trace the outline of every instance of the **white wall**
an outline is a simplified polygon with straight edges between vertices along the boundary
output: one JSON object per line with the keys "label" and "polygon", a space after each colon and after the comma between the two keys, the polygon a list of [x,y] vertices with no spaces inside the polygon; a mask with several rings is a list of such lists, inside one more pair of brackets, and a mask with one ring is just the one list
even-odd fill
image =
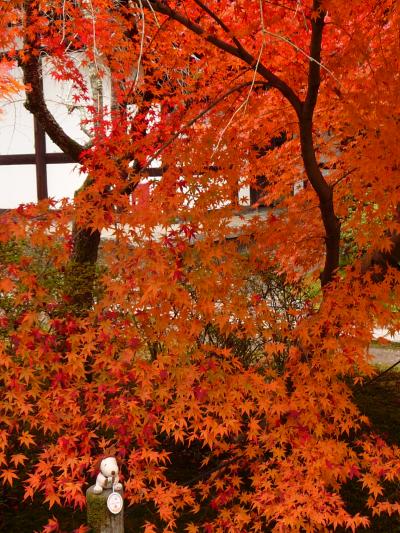
{"label": "white wall", "polygon": [[[24,94],[20,93],[6,100],[0,101],[0,154],[34,153],[33,117],[24,107]],[[37,198],[36,191],[35,165],[0,166],[0,208],[15,208],[21,203],[35,202]],[[80,142],[85,143],[88,139],[79,126],[81,115],[79,111],[68,112],[67,104],[71,101],[70,88],[66,83],[61,84],[50,78],[47,74],[46,64],[44,64],[44,84],[45,96],[50,110],[66,132]],[[75,190],[81,186],[84,177],[79,171],[79,165],[71,164],[55,164],[47,166],[49,196],[58,199],[65,197],[72,197]],[[59,148],[47,137],[47,153],[61,152]],[[19,69],[15,69],[15,77],[21,78],[21,73]]]}

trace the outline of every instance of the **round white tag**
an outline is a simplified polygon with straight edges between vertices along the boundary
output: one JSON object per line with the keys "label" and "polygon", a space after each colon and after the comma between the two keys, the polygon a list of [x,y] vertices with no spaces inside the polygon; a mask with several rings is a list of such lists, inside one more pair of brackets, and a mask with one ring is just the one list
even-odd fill
{"label": "round white tag", "polygon": [[123,499],[120,494],[116,492],[112,492],[108,497],[107,500],[107,507],[109,511],[113,514],[119,514],[121,511],[123,507]]}

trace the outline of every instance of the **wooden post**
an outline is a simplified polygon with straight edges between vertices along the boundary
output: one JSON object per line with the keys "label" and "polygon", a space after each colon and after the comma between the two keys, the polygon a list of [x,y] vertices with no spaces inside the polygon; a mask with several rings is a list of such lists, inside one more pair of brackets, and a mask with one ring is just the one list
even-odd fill
{"label": "wooden post", "polygon": [[[46,139],[45,132],[36,115],[35,114],[33,119],[34,123],[34,134],[35,156],[36,173],[37,193],[37,197],[38,201],[48,198],[47,176],[46,153]],[[40,85],[43,96],[44,94],[42,71],[41,64],[40,66]]]}
{"label": "wooden post", "polygon": [[[112,514],[107,507],[107,500],[112,491],[111,489],[103,489],[102,493],[96,494],[93,492],[94,486],[90,486],[86,492],[87,510],[87,521],[91,533],[124,533],[124,510],[117,514]],[[123,490],[116,491],[123,496]]]}
{"label": "wooden post", "polygon": [[34,115],[34,129],[35,151],[36,176],[37,192],[37,197],[38,201],[48,198],[47,177],[46,154],[46,146],[45,133],[38,119]]}

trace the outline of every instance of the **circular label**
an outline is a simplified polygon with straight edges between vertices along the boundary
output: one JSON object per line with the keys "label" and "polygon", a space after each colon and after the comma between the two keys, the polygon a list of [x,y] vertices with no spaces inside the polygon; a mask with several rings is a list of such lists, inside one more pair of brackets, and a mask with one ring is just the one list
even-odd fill
{"label": "circular label", "polygon": [[108,497],[107,500],[107,507],[109,511],[113,514],[117,514],[120,513],[123,507],[123,500],[120,494],[116,492],[112,492]]}

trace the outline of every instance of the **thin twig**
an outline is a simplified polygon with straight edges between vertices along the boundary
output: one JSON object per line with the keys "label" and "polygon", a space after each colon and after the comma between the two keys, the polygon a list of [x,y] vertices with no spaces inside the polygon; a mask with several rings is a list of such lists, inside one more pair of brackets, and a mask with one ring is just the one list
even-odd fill
{"label": "thin twig", "polygon": [[153,8],[150,1],[149,0],[145,0],[149,6],[150,9],[153,15],[156,24],[159,29],[161,28],[161,26],[156,15],[156,13]]}
{"label": "thin twig", "polygon": [[145,16],[142,1],[138,0],[140,5],[141,13],[142,25],[141,32],[140,47],[138,60],[137,67],[137,71],[134,82],[133,91],[135,90],[139,81],[140,72],[140,68],[143,55],[144,42],[145,34]]}
{"label": "thin twig", "polygon": [[357,169],[355,168],[353,168],[353,169],[347,172],[342,176],[336,180],[332,185],[331,183],[332,190],[337,185],[343,180],[351,174]]}
{"label": "thin twig", "polygon": [[100,70],[97,62],[98,52],[97,48],[96,27],[96,19],[93,5],[91,0],[88,1],[91,13],[92,19],[93,42],[93,49],[94,63],[97,73],[97,74],[100,78]]}
{"label": "thin twig", "polygon": [[371,385],[370,384],[378,380],[379,379],[394,368],[400,364],[400,360],[398,360],[398,361],[386,369],[382,372],[375,376],[365,383],[364,382],[363,386]]}
{"label": "thin twig", "polygon": [[[170,7],[169,4],[159,0],[151,0],[151,3],[154,10],[178,22],[194,33],[221,50],[244,61],[253,69],[255,68],[256,58],[241,46],[240,48],[231,44],[208,32],[201,26],[178,11]],[[260,62],[257,70],[260,75],[273,87],[279,91],[292,105],[298,116],[302,115],[302,103],[299,97],[293,89],[282,79]],[[139,0],[132,0],[137,3]],[[149,4],[150,0],[148,0],[147,5]]]}
{"label": "thin twig", "polygon": [[61,41],[59,42],[63,43],[65,39],[66,32],[65,21],[65,10],[66,0],[63,0],[62,7],[62,32]]}
{"label": "thin twig", "polygon": [[333,72],[329,69],[322,63],[318,61],[301,48],[288,38],[282,35],[272,32],[265,30],[265,33],[286,43],[293,47],[297,51],[303,55],[310,61],[315,63],[319,65],[319,67],[323,69],[336,81],[338,85],[342,85],[341,84],[340,80],[335,76]]}
{"label": "thin twig", "polygon": [[[169,146],[186,130],[191,127],[194,123],[205,115],[226,98],[232,94],[252,84],[254,82],[245,82],[241,84],[230,89],[211,103],[211,104],[192,119],[185,124],[176,132],[172,136],[172,137],[161,146],[150,159],[147,163],[146,167],[148,168],[151,163]],[[252,85],[261,85],[268,89],[269,83],[262,81],[257,81]]]}
{"label": "thin twig", "polygon": [[208,477],[214,473],[224,469],[231,465],[232,464],[238,461],[238,459],[235,455],[232,459],[226,460],[224,461],[220,464],[193,477],[184,483],[185,486],[192,486],[199,481],[200,481],[205,478]]}
{"label": "thin twig", "polygon": [[226,131],[229,127],[235,117],[242,109],[246,109],[252,91],[255,83],[257,74],[265,44],[265,29],[263,11],[262,0],[259,0],[260,8],[260,13],[262,33],[262,41],[256,64],[255,66],[252,80],[248,94],[246,98],[242,103],[235,111],[226,125],[223,129],[219,136],[219,138],[214,150],[213,151],[213,155],[217,152],[223,137]]}
{"label": "thin twig", "polygon": [[212,18],[223,30],[227,34],[228,34],[238,49],[245,52],[245,50],[243,46],[237,38],[233,34],[227,25],[223,22],[221,18],[209,8],[200,0],[194,0],[196,4]]}
{"label": "thin twig", "polygon": [[265,45],[265,33],[266,35],[264,20],[264,13],[263,9],[262,0],[259,0],[260,10],[260,15],[262,34],[262,41],[255,68],[254,67],[254,71],[251,88],[250,86],[248,95],[244,103],[244,108],[246,108],[252,91],[254,86],[258,69],[264,49]]}

